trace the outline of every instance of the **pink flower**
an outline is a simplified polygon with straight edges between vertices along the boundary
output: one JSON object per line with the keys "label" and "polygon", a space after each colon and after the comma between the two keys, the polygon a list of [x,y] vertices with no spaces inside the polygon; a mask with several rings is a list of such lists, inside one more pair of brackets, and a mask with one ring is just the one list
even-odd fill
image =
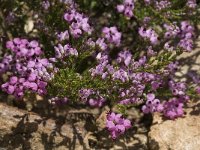
{"label": "pink flower", "polygon": [[12,76],[10,79],[10,82],[8,82],[12,85],[15,85],[17,83],[18,79],[16,76]]}
{"label": "pink flower", "polygon": [[133,14],[134,4],[133,0],[124,0],[123,3],[124,4],[117,5],[117,11],[120,13],[124,13],[125,16],[129,18],[133,17]]}
{"label": "pink flower", "polygon": [[131,127],[131,123],[130,120],[122,118],[122,115],[120,114],[115,114],[113,111],[111,114],[110,112],[107,116],[106,126],[111,135],[112,138],[115,139],[119,136],[119,135],[124,134],[125,131]]}
{"label": "pink flower", "polygon": [[117,8],[118,12],[122,13],[123,12],[125,8],[124,5],[117,5]]}
{"label": "pink flower", "polygon": [[163,112],[164,116],[169,117],[167,118],[173,119],[183,116],[184,112],[183,111],[183,103],[178,100],[179,99],[173,98],[172,99],[168,100],[170,101],[164,102],[163,107]]}

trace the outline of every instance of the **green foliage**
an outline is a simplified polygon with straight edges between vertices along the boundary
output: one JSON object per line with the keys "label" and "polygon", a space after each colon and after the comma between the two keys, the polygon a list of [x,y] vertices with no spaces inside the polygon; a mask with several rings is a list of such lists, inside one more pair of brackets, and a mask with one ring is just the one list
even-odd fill
{"label": "green foliage", "polygon": [[[126,18],[124,15],[117,13],[116,6],[122,2],[122,0],[77,0],[78,7],[77,9],[90,17],[90,23],[95,29],[93,35],[94,41],[101,35],[101,31],[103,27],[117,26],[123,34],[122,43],[120,47],[116,48],[111,47],[111,51],[109,55],[115,60],[116,57],[123,48],[128,48],[132,52],[134,60],[138,60],[142,54],[147,54],[145,50],[150,44],[150,42],[141,38],[138,34],[138,28],[143,25],[143,20],[147,17],[151,17],[151,20],[148,25],[154,29],[162,38],[164,30],[160,28],[164,23],[171,24],[185,20],[190,20],[192,24],[196,27],[200,20],[199,15],[200,17],[199,10],[192,14],[185,6],[186,0],[172,0],[172,7],[157,12],[151,5],[144,7],[144,0],[138,0],[135,4],[134,17],[130,19]],[[58,0],[50,0],[51,4],[48,11],[47,11],[42,8],[40,0],[29,1],[15,0],[2,0],[0,7],[0,23],[2,31],[0,30],[7,39],[14,37],[28,37],[37,39],[42,43],[46,58],[49,58],[55,55],[54,50],[54,46],[58,44],[59,42],[56,37],[56,33],[62,31],[69,29],[69,25],[63,18],[64,13],[69,10],[68,6],[58,2]],[[101,50],[97,47],[89,47],[86,43],[90,35],[85,35],[78,39],[75,39],[70,36],[69,41],[64,41],[62,44],[70,43],[72,47],[77,49],[79,54],[77,57],[73,56],[67,57],[63,60],[56,63],[56,67],[60,68],[59,72],[55,76],[53,80],[48,85],[48,92],[49,96],[67,97],[74,102],[79,101],[79,90],[83,89],[89,89],[98,90],[104,97],[108,99],[111,104],[120,100],[116,89],[130,87],[131,83],[130,82],[122,83],[119,81],[112,81],[110,76],[103,80],[99,77],[92,78],[88,70],[96,65],[96,61],[94,57],[95,53]],[[162,49],[165,41],[158,46],[154,46],[154,50],[159,54],[154,57],[148,58],[148,66],[139,68],[134,72],[146,72],[158,74],[161,74],[168,64],[175,60],[177,56],[181,54],[181,50],[173,50],[176,52],[169,52]],[[30,17],[34,22],[34,28],[36,32],[25,33],[24,26]],[[157,96],[170,97],[170,92],[164,88],[162,88],[156,92]],[[15,14],[15,19],[14,23],[6,24],[6,17],[10,11]],[[125,110],[130,106],[118,105],[119,111],[124,114],[126,114]],[[146,85],[145,92],[150,92],[150,85]],[[112,93],[107,93],[108,88]],[[190,94],[193,94],[193,91],[189,91]],[[113,66],[117,68],[113,62]],[[7,33],[8,30],[11,33]]]}

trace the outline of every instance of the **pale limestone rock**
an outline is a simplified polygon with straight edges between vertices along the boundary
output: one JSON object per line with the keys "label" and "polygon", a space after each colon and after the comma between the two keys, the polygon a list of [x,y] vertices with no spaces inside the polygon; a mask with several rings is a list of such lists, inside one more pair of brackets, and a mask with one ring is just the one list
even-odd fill
{"label": "pale limestone rock", "polygon": [[66,121],[54,120],[40,117],[39,115],[8,106],[4,104],[0,103],[0,149],[11,149],[22,150],[20,149],[43,150],[53,149],[60,150],[75,149],[79,150],[86,149],[83,141],[86,134],[84,128],[84,124],[76,123],[71,123]]}
{"label": "pale limestone rock", "polygon": [[149,147],[153,150],[199,150],[200,148],[200,115],[199,117],[200,109],[200,103],[197,103],[192,105],[187,109],[186,110],[187,114],[183,118],[179,118],[173,121],[174,120],[163,120],[159,114],[155,114],[153,124],[149,133]]}

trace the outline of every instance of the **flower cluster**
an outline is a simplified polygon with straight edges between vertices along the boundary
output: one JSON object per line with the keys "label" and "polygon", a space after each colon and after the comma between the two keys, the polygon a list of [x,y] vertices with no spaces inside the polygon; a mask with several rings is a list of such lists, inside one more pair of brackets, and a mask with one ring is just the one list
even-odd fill
{"label": "flower cluster", "polygon": [[91,74],[94,78],[100,76],[103,80],[107,79],[114,84],[117,80],[117,82],[122,82],[122,84],[127,85],[125,84],[132,83],[128,86],[122,87],[122,86],[116,89],[112,89],[118,94],[119,103],[127,105],[128,104],[135,104],[144,102],[142,97],[144,93],[147,84],[148,85],[150,86],[151,90],[155,91],[156,90],[162,85],[162,78],[166,75],[161,76],[156,74],[144,72],[133,72],[136,70],[142,67],[148,67],[147,62],[147,58],[143,57],[136,61],[132,58],[132,54],[128,51],[126,50],[119,53],[117,58],[116,61],[112,61],[115,65],[110,64],[109,61],[109,56],[101,53],[97,55],[97,57],[99,61],[98,65],[94,68],[90,69]]}
{"label": "flower cluster", "polygon": [[108,114],[107,115],[106,126],[111,134],[112,138],[115,139],[119,136],[123,134],[125,134],[123,133],[131,127],[131,123],[130,120],[126,119],[123,118],[121,114],[117,114],[113,112]]}
{"label": "flower cluster", "polygon": [[[130,98],[124,99],[119,102],[119,104],[125,105],[138,104],[142,103],[144,101],[140,98],[136,97],[132,97]],[[128,92],[125,94],[129,95],[128,94],[130,90],[127,90],[124,92],[123,91],[121,95],[123,99],[124,95],[125,92]]]}
{"label": "flower cluster", "polygon": [[6,45],[7,48],[11,50],[15,54],[17,58],[21,58],[24,57],[28,58],[41,55],[42,53],[41,49],[38,42],[34,40],[30,42],[26,39],[24,39],[16,38],[12,40],[7,42]]}
{"label": "flower cluster", "polygon": [[129,66],[130,62],[131,64],[132,57],[132,53],[131,55],[130,51],[126,50],[121,52],[117,55],[119,56],[117,59],[118,64],[119,63],[123,63],[127,66]]}
{"label": "flower cluster", "polygon": [[151,93],[149,94],[147,94],[147,100],[145,105],[143,105],[142,110],[144,113],[149,113],[158,112],[162,112],[163,110],[163,106],[164,105],[160,104],[160,100],[159,99],[155,99],[155,95]]}
{"label": "flower cluster", "polygon": [[92,29],[88,22],[88,18],[86,17],[84,17],[84,15],[79,13],[74,9],[73,9],[68,12],[64,14],[64,18],[69,24],[70,22],[69,31],[73,37],[77,38],[79,37],[85,32],[89,34],[92,32]]}
{"label": "flower cluster", "polygon": [[48,10],[50,6],[50,2],[47,0],[46,0],[42,2],[42,7],[46,10]]}
{"label": "flower cluster", "polygon": [[98,90],[97,92],[91,89],[82,89],[80,90],[79,91],[80,98],[84,103],[88,103],[90,106],[95,107],[102,107],[103,105],[106,101],[106,99],[102,96],[101,95]]}
{"label": "flower cluster", "polygon": [[123,4],[117,5],[117,9],[119,13],[124,13],[125,16],[129,18],[133,17],[134,2],[133,0],[124,0]]}
{"label": "flower cluster", "polygon": [[155,7],[158,11],[168,8],[171,6],[171,1],[167,0],[160,0],[156,1],[152,0],[144,0],[144,1],[146,5],[150,5],[150,4]]}
{"label": "flower cluster", "polygon": [[122,35],[121,32],[119,32],[116,26],[112,26],[114,27],[104,27],[102,30],[103,36],[97,39],[96,42],[94,41],[90,38],[88,39],[87,44],[92,47],[98,46],[96,47],[98,47],[103,51],[108,50],[109,45],[110,46],[114,46],[113,45],[118,47],[119,45],[120,47],[121,39]]}
{"label": "flower cluster", "polygon": [[97,56],[98,61],[99,61],[98,65],[94,68],[91,68],[90,71],[92,76],[100,76],[98,75],[102,76],[102,79],[105,79],[109,73],[113,73],[114,69],[113,66],[112,66],[108,64],[109,60],[108,59],[108,55],[105,55],[101,53],[100,52]]}
{"label": "flower cluster", "polygon": [[178,67],[178,62],[174,62],[170,63],[167,67],[167,70],[169,70],[169,73],[175,73],[177,71]]}
{"label": "flower cluster", "polygon": [[57,44],[59,45],[54,47],[55,51],[55,58],[60,59],[62,59],[68,56],[78,56],[78,53],[76,49],[71,47],[69,44],[67,44],[63,46],[61,44]]}
{"label": "flower cluster", "polygon": [[147,29],[144,27],[140,27],[139,32],[140,36],[149,40],[150,40],[151,44],[155,45],[158,44],[159,40],[158,42],[158,36],[156,32],[152,29],[151,28]]}
{"label": "flower cluster", "polygon": [[[177,68],[177,63],[170,63],[166,66],[164,71],[158,74],[154,73],[140,72],[136,72],[134,71],[142,67],[147,68],[150,66],[147,63],[147,57],[142,57],[137,61],[134,60],[132,55],[129,51],[125,50],[120,52],[117,57],[116,61],[113,61],[113,65],[109,63],[109,56],[103,53],[100,53],[96,56],[100,63],[96,67],[90,70],[93,77],[99,76],[103,79],[108,79],[112,82],[119,81],[125,84],[131,83],[131,85],[125,88],[121,87],[113,90],[120,95],[116,96],[120,99],[119,104],[125,105],[143,103],[144,99],[144,95],[146,95],[146,87],[150,87],[151,91],[155,91],[168,83],[169,88],[171,89],[172,95],[179,97],[178,99],[181,104],[188,101],[189,97],[186,94],[186,87],[185,83],[181,82],[176,82],[172,80],[168,80],[170,81],[165,83],[164,78],[170,76],[168,75],[173,75]],[[154,93],[150,93],[146,96],[147,100],[144,106],[143,104],[142,111],[145,113],[161,112],[167,117],[172,119],[172,117],[166,114],[168,111],[167,106],[166,108],[167,103],[161,103],[159,99],[156,99]]]}
{"label": "flower cluster", "polygon": [[159,1],[156,1],[156,8],[159,10],[166,9],[164,8],[169,8],[171,6],[171,2],[168,0],[160,0],[162,1],[157,2]]}
{"label": "flower cluster", "polygon": [[96,45],[97,46],[103,51],[107,50],[108,46],[105,42],[105,39],[103,38],[98,38],[96,42],[91,42],[91,40],[88,44],[92,46],[92,45],[95,46]]}
{"label": "flower cluster", "polygon": [[186,88],[186,84],[182,82],[179,82],[177,83],[172,80],[170,81],[169,82],[169,86],[171,90],[173,95],[176,96],[181,96],[185,95]]}
{"label": "flower cluster", "polygon": [[104,27],[102,31],[105,38],[109,43],[112,43],[116,45],[117,46],[119,46],[121,41],[121,33],[116,29],[118,28],[114,26],[112,27],[108,28],[110,27]]}
{"label": "flower cluster", "polygon": [[196,8],[197,5],[196,0],[188,0],[187,3],[187,5],[188,7],[193,9]]}
{"label": "flower cluster", "polygon": [[145,4],[148,5],[153,1],[151,0],[144,0]]}
{"label": "flower cluster", "polygon": [[196,89],[196,91],[199,95],[200,93],[200,87],[199,85]]}
{"label": "flower cluster", "polygon": [[67,29],[66,31],[58,33],[57,35],[58,39],[60,42],[66,40],[70,39],[69,38],[69,33]]}
{"label": "flower cluster", "polygon": [[[198,6],[196,0],[180,1],[181,6],[177,6],[179,2],[167,0],[146,0],[142,1],[132,0],[123,0],[119,5],[115,5],[114,11],[108,12],[113,8],[112,2],[106,2],[100,3],[98,0],[88,7],[86,2],[77,2],[84,5],[84,7],[76,5],[73,0],[59,0],[59,2],[52,2],[48,0],[44,0],[39,4],[42,9],[35,13],[33,17],[39,26],[37,33],[33,32],[35,37],[41,40],[44,47],[48,47],[44,54],[41,47],[37,40],[30,41],[26,39],[16,38],[6,43],[6,48],[10,50],[9,52],[4,54],[0,64],[0,72],[1,76],[5,75],[9,78],[1,85],[2,90],[13,95],[17,98],[22,98],[30,93],[34,93],[42,95],[49,94],[49,103],[55,106],[60,106],[68,103],[70,98],[74,105],[75,102],[99,108],[109,104],[110,110],[118,108],[116,113],[112,112],[107,114],[106,126],[114,140],[132,126],[130,120],[123,118],[122,115],[129,108],[137,105],[145,114],[157,112],[161,113],[166,117],[172,119],[183,116],[183,110],[184,104],[188,102],[194,92],[200,93],[199,79],[192,75],[191,76],[195,84],[190,87],[188,83],[175,78],[175,74],[178,69],[179,65],[175,60],[178,55],[184,51],[189,52],[194,48],[197,32],[195,32],[197,23],[195,9]],[[77,10],[82,8],[87,8],[87,14],[92,10],[91,19],[94,17],[93,23],[97,29],[95,33],[89,23],[89,18]],[[112,5],[111,7],[106,8],[106,13],[98,13],[95,8],[102,8]],[[114,14],[117,11],[123,15]],[[17,18],[19,15],[12,14]],[[54,47],[55,53],[51,52]],[[95,17],[102,15],[99,19]],[[65,13],[62,17],[59,15]],[[4,47],[3,43],[0,47]]]}
{"label": "flower cluster", "polygon": [[164,28],[166,29],[165,36],[163,36],[167,39],[174,38],[180,33],[180,29],[175,23],[173,26],[171,25],[164,24]]}
{"label": "flower cluster", "polygon": [[[174,26],[165,24],[164,26],[166,30],[165,34],[165,38],[169,41],[165,43],[165,49],[172,50],[173,50],[177,47],[181,48],[182,49],[190,52],[193,48],[194,31],[194,27],[187,21],[182,21],[181,23],[181,27],[178,27],[176,24],[172,25]],[[169,44],[173,42],[171,41],[175,39],[180,39],[180,41],[176,44],[174,45]]]}
{"label": "flower cluster", "polygon": [[2,60],[0,64],[0,74],[2,74],[6,72],[8,69],[9,71],[10,65],[10,64],[13,60],[12,55],[5,55]]}
{"label": "flower cluster", "polygon": [[[45,94],[48,92],[46,90],[47,82],[53,78],[55,72],[57,72],[57,69],[53,67],[53,64],[49,62],[49,60],[45,58],[42,58],[42,51],[40,46],[38,42],[36,41],[30,41],[30,42],[26,39],[14,38],[16,39],[11,40],[6,43],[6,47],[12,51],[12,55],[6,56],[3,58],[2,62],[5,66],[6,60],[8,64],[9,62],[9,67],[7,71],[8,71],[12,72],[11,76],[8,82],[5,83],[1,86],[3,90],[4,91],[10,94],[12,94],[17,98],[22,98],[24,95],[26,91],[30,91],[35,92],[41,95]],[[4,66],[3,70],[7,69]]]}
{"label": "flower cluster", "polygon": [[22,98],[24,95],[26,91],[30,91],[35,92],[41,95],[47,94],[46,85],[47,87],[47,82],[37,79],[35,75],[33,74],[31,75],[30,75],[28,79],[24,78],[19,78],[15,76],[10,77],[10,78],[9,82],[4,83],[1,87],[3,91],[7,92],[9,94],[13,95],[17,98]]}
{"label": "flower cluster", "polygon": [[96,56],[99,61],[98,65],[94,68],[90,69],[91,75],[94,76],[102,76],[102,79],[109,78],[110,78],[113,80],[119,80],[122,82],[126,82],[131,80],[133,84],[136,83],[137,83],[140,81],[148,81],[148,82],[158,79],[159,81],[159,77],[157,75],[145,72],[142,73],[142,72],[135,73],[134,70],[138,69],[141,67],[148,67],[147,63],[146,65],[147,59],[146,57],[142,57],[137,61],[136,61],[132,58],[132,54],[128,51],[125,50],[125,51],[120,52],[115,62],[115,66],[109,63],[109,56],[105,54],[100,53]]}
{"label": "flower cluster", "polygon": [[188,72],[187,76],[188,74],[188,78],[189,76],[192,80],[192,83],[193,81],[196,85],[200,84],[200,76],[198,76],[198,74],[193,71],[189,72]]}
{"label": "flower cluster", "polygon": [[187,21],[183,21],[182,23],[181,21],[181,32],[182,30],[180,37],[181,35],[181,39],[178,45],[179,45],[179,47],[184,49],[188,51],[192,51],[193,47],[194,30],[194,27],[190,25],[191,24]]}
{"label": "flower cluster", "polygon": [[195,87],[194,88],[196,93],[199,94],[200,94],[200,76],[196,73],[192,71],[187,74],[188,76],[188,78],[189,76],[191,80],[192,79],[193,84],[194,82]]}
{"label": "flower cluster", "polygon": [[171,119],[175,119],[175,118],[183,116],[184,112],[183,110],[183,106],[184,106],[182,102],[180,102],[180,100],[176,98],[173,98],[168,101],[164,102],[163,107],[164,107],[163,112],[164,116],[165,116]]}

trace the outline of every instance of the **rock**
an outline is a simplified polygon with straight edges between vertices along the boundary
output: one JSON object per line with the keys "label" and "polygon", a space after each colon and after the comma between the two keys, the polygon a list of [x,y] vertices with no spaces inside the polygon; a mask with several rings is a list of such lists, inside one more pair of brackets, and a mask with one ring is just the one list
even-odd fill
{"label": "rock", "polygon": [[72,123],[64,121],[67,119],[59,118],[58,120],[54,120],[46,118],[43,118],[36,114],[25,111],[0,103],[0,148],[10,149],[22,149],[41,150],[54,149],[58,150],[75,149],[79,150],[86,149],[84,143],[83,143],[86,133],[84,129],[84,124],[80,124],[79,122]]}
{"label": "rock", "polygon": [[30,17],[26,22],[25,26],[24,27],[25,32],[28,33],[32,31],[34,27],[34,23],[32,19]]}
{"label": "rock", "polygon": [[153,119],[153,124],[148,135],[149,137],[149,148],[153,150],[199,150],[200,148],[200,119],[199,115],[200,111],[200,103],[194,103],[196,104],[192,104],[186,109],[186,113],[185,117],[176,119],[177,120],[163,120],[159,114],[155,114],[154,118]]}
{"label": "rock", "polygon": [[[147,127],[149,122],[145,123],[138,118],[142,117],[145,121],[149,119],[141,116],[136,117],[138,112],[134,112],[135,116],[133,120],[133,127],[126,132],[126,133],[115,140],[111,139],[107,130],[103,127],[99,126],[104,120],[105,114],[100,116],[104,116],[96,120],[93,115],[97,115],[98,111],[94,110],[78,109],[71,110],[66,113],[58,116],[57,115],[53,117],[48,114],[44,115],[48,117],[41,117],[45,114],[38,114],[30,112],[13,107],[0,103],[0,149],[11,150],[19,150],[23,149],[28,150],[49,150],[53,149],[60,150],[79,150],[102,149],[119,150],[123,149],[132,150],[148,150],[147,143],[148,142],[147,135],[148,131]],[[94,114],[90,113],[94,111]]]}

